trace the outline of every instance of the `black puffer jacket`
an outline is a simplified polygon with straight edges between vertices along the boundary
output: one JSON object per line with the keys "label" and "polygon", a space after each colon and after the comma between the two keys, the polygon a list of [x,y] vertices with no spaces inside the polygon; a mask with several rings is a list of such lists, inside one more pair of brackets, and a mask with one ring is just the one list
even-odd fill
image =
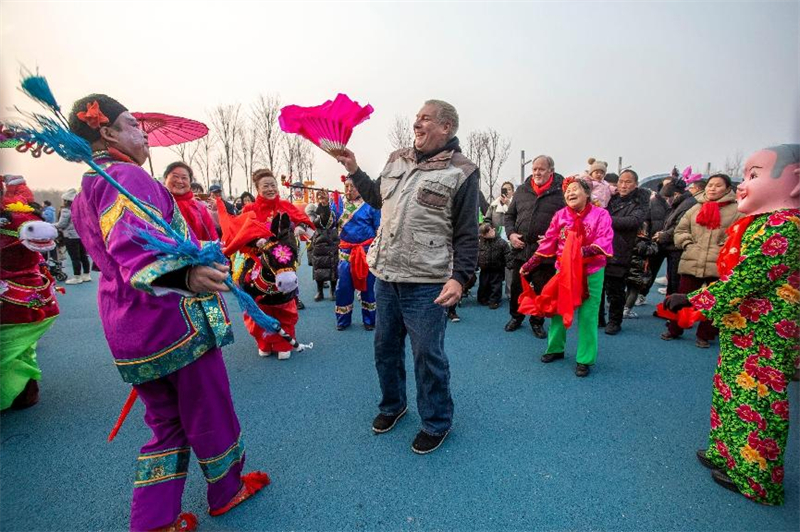
{"label": "black puffer jacket", "polygon": [[481,238],[479,242],[478,265],[482,271],[495,271],[506,269],[507,258],[510,251],[510,244],[500,237],[496,237],[491,239]]}
{"label": "black puffer jacket", "polygon": [[[511,247],[510,258],[511,268],[518,268],[532,256],[538,247],[538,238],[545,234],[555,213],[565,206],[561,188],[563,179],[559,174],[555,174],[551,186],[540,196],[536,195],[531,185],[531,175],[527,178],[523,184],[517,188],[505,216],[504,223],[507,236],[515,233],[520,234],[525,244],[525,248],[519,249]],[[554,263],[555,258],[543,260],[543,263]]]}
{"label": "black puffer jacket", "polygon": [[630,261],[630,268],[626,280],[627,285],[642,291],[648,287],[652,278],[652,273],[649,263],[650,258],[658,253],[658,245],[649,237],[649,224],[645,224],[646,227],[641,228],[637,236],[636,243],[633,250]]}
{"label": "black puffer jacket", "polygon": [[336,217],[331,214],[329,209],[320,216],[319,213],[313,222],[316,226],[316,230],[312,240],[313,245],[311,251],[313,258],[312,262],[313,268],[313,277],[315,281],[335,281],[337,278],[339,238]]}
{"label": "black puffer jacket", "polygon": [[663,229],[667,214],[668,214],[670,207],[665,198],[659,194],[656,194],[649,199],[650,218],[650,236]]}
{"label": "black puffer jacket", "polygon": [[674,199],[666,218],[662,232],[658,240],[660,249],[666,251],[680,251],[680,249],[674,245],[674,232],[682,216],[692,207],[698,203],[696,199],[690,192],[686,191],[681,195]]}
{"label": "black puffer jacket", "polygon": [[606,267],[605,274],[614,277],[624,277],[630,268],[631,254],[636,243],[637,233],[642,225],[647,219],[649,207],[649,191],[645,189],[637,189],[626,196],[615,194],[608,203],[607,209],[612,219],[612,227],[614,231],[613,246],[614,255],[608,259]]}

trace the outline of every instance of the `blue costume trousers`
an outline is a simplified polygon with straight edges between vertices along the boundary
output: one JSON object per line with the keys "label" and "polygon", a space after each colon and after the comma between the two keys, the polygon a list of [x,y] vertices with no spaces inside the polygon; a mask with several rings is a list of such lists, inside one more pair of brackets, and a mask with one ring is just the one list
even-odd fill
{"label": "blue costume trousers", "polygon": [[[353,284],[349,261],[341,259],[338,264],[338,282],[336,286],[335,298],[336,302],[335,310],[337,327],[347,327],[351,325],[355,290]],[[362,320],[364,325],[374,326],[376,321],[376,303],[374,286],[375,284],[375,278],[372,273],[369,273],[367,279],[367,290],[360,293],[360,297],[362,312]]]}

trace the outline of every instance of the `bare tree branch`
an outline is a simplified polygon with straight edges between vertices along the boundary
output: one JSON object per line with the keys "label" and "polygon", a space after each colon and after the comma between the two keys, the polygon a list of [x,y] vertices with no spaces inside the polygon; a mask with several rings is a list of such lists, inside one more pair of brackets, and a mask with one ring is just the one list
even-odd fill
{"label": "bare tree branch", "polygon": [[489,199],[490,203],[494,198],[494,191],[496,183],[499,181],[501,168],[508,158],[510,151],[510,140],[506,140],[495,130],[488,127],[484,134],[484,167],[481,173],[484,181],[487,185],[489,190]]}
{"label": "bare tree branch", "polygon": [[279,126],[278,119],[280,112],[281,105],[279,96],[274,94],[265,96],[260,94],[253,107],[253,117],[260,134],[260,149],[264,162],[277,176],[280,156],[280,148],[284,135]]}
{"label": "bare tree branch", "polygon": [[733,156],[726,158],[724,169],[724,173],[731,177],[738,177],[742,176],[743,170],[743,154],[740,149],[735,152]]}
{"label": "bare tree branch", "polygon": [[412,147],[414,142],[414,137],[413,128],[409,119],[402,115],[395,115],[395,120],[389,132],[388,137],[393,150],[403,149]]}
{"label": "bare tree branch", "polygon": [[219,105],[212,111],[211,118],[212,125],[219,140],[219,146],[224,163],[224,172],[221,176],[225,177],[227,181],[228,191],[228,195],[231,196],[233,191],[232,186],[233,177],[236,166],[236,159],[237,141],[241,135],[240,114],[240,104],[234,105]]}
{"label": "bare tree branch", "polygon": [[216,138],[210,131],[209,134],[199,140],[197,154],[198,168],[194,170],[199,170],[205,184],[206,192],[211,184],[211,173],[214,163],[214,151],[216,143]]}
{"label": "bare tree branch", "polygon": [[199,139],[198,141],[194,141],[171,146],[169,148],[170,150],[178,155],[181,161],[187,164],[194,169],[194,163],[198,156],[201,146]]}
{"label": "bare tree branch", "polygon": [[263,131],[258,123],[257,103],[252,106],[251,111],[243,120],[240,132],[239,144],[239,148],[237,156],[237,161],[244,171],[246,183],[244,188],[252,193],[253,184],[251,178]]}

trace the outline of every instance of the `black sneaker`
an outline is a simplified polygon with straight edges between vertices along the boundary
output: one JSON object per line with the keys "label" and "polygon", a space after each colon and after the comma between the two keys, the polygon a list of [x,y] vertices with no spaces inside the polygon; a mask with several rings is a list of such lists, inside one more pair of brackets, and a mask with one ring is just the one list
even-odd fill
{"label": "black sneaker", "polygon": [[547,333],[542,325],[538,324],[531,323],[532,332],[535,337],[541,339],[547,339]]}
{"label": "black sneaker", "polygon": [[303,302],[298,298],[296,300],[297,305],[296,305],[298,310],[301,310],[305,309],[305,306]]}
{"label": "black sneaker", "polygon": [[621,326],[618,324],[614,322],[609,322],[605,328],[605,334],[610,335],[614,335],[618,334],[621,330]]}
{"label": "black sneaker", "polygon": [[545,354],[541,357],[541,361],[544,363],[549,363],[559,359],[564,359],[564,352],[561,352],[557,353],[551,353]]}
{"label": "black sneaker", "polygon": [[703,466],[709,469],[719,469],[719,467],[715,465],[712,461],[708,459],[706,453],[706,449],[701,449],[696,452],[697,459]]}
{"label": "black sneaker", "polygon": [[583,377],[587,376],[590,372],[590,366],[583,364],[579,363],[578,362],[576,366],[575,375],[578,377]]}
{"label": "black sneaker", "polygon": [[712,469],[711,472],[712,479],[718,484],[727,489],[736,493],[741,493],[738,487],[735,483],[727,474],[720,470],[716,469]]}
{"label": "black sneaker", "polygon": [[320,291],[315,295],[314,300],[316,302],[322,301],[324,298],[324,296],[322,292]]}
{"label": "black sneaker", "polygon": [[399,419],[405,415],[407,411],[407,406],[400,413],[393,415],[388,415],[381,413],[378,414],[373,421],[372,428],[373,432],[377,434],[385,433],[391,430],[396,424]]}
{"label": "black sneaker", "polygon": [[375,326],[371,324],[364,324],[364,329],[367,331],[373,331],[375,328]]}
{"label": "black sneaker", "polygon": [[505,331],[510,332],[516,331],[516,330],[520,328],[522,321],[512,317],[507,323],[504,328]]}
{"label": "black sneaker", "polygon": [[458,315],[455,310],[452,310],[448,311],[447,316],[450,321],[454,323],[457,323],[461,321],[459,316]]}
{"label": "black sneaker", "polygon": [[421,430],[415,438],[411,447],[413,452],[420,454],[427,454],[437,449],[442,443],[449,433],[449,431],[437,436],[430,435]]}

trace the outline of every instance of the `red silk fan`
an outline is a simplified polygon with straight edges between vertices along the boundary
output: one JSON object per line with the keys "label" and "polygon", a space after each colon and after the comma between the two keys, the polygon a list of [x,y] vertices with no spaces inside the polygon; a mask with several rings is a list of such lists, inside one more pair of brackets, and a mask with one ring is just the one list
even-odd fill
{"label": "red silk fan", "polygon": [[333,156],[342,155],[351,136],[354,127],[368,119],[374,109],[369,103],[363,107],[353,101],[346,95],[339,93],[334,101],[328,100],[322,105],[311,107],[302,107],[294,105],[283,107],[279,119],[280,128],[285,132],[299,134]]}

